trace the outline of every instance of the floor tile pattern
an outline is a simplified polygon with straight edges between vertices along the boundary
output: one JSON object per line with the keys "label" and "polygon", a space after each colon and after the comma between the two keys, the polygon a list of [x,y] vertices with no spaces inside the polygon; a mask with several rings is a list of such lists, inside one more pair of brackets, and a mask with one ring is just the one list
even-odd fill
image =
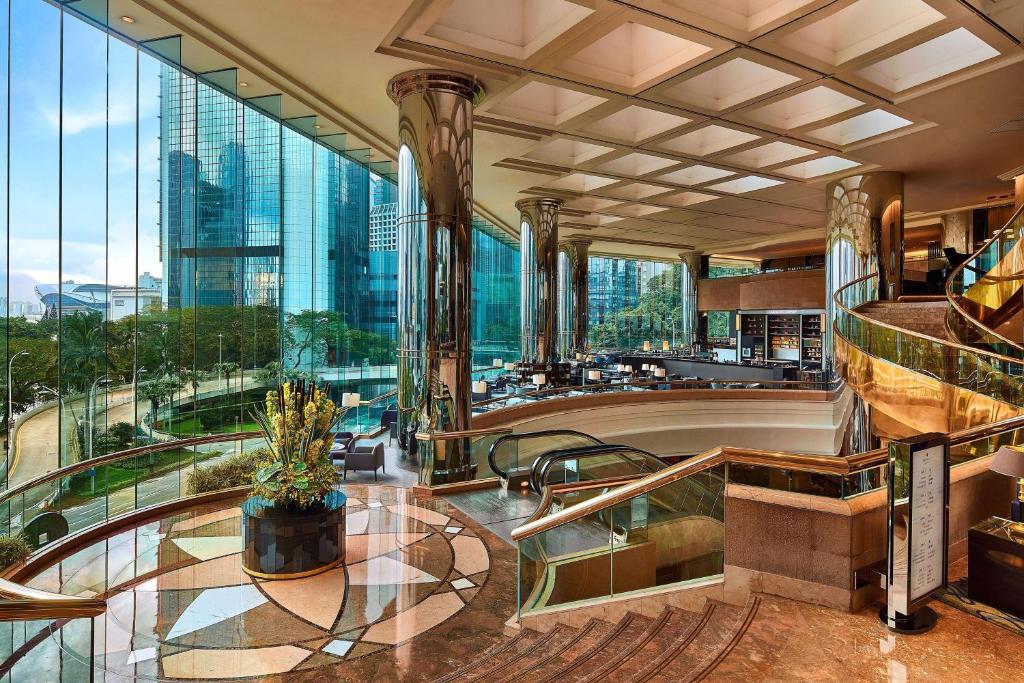
{"label": "floor tile pattern", "polygon": [[[514,610],[514,551],[440,499],[417,499],[407,490],[385,486],[349,485],[345,565],[314,577],[281,581],[252,580],[242,570],[239,500],[164,518],[127,531],[83,549],[33,579],[29,585],[75,595],[104,595],[109,611],[95,620],[94,651],[97,680],[369,680],[387,672],[383,680],[430,679],[449,668],[446,659],[487,647],[499,637],[501,624]],[[57,628],[50,636],[70,655],[81,655],[85,647],[70,648]],[[440,649],[429,644],[433,636],[447,641]],[[411,652],[431,652],[429,657],[410,658]],[[490,581],[493,569],[500,575],[501,583]]]}

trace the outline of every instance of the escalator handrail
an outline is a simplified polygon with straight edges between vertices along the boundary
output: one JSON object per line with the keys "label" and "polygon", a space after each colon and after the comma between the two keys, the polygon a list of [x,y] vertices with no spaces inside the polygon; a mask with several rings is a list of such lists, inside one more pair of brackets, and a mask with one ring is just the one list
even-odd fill
{"label": "escalator handrail", "polygon": [[554,429],[531,432],[508,434],[501,436],[493,442],[488,452],[488,463],[492,470],[503,479],[508,478],[508,472],[498,467],[495,461],[495,456],[498,448],[503,444],[509,441],[548,436],[576,436],[585,438],[591,440],[595,446],[604,443],[592,436],[576,430],[564,429]]}
{"label": "escalator handrail", "polygon": [[644,450],[628,446],[615,444],[600,444],[589,446],[582,446],[548,451],[537,458],[532,466],[529,483],[531,488],[535,493],[542,494],[547,477],[551,468],[556,462],[617,453],[626,451],[638,454],[661,465],[658,470],[669,467],[670,463],[658,456]]}
{"label": "escalator handrail", "polygon": [[965,320],[971,325],[979,329],[985,334],[990,335],[1013,348],[1024,353],[1024,345],[1010,339],[991,329],[968,313],[960,304],[958,300],[960,296],[953,291],[953,283],[958,275],[962,276],[962,272],[966,268],[978,273],[976,268],[967,265],[980,257],[983,252],[994,242],[1002,238],[1005,232],[1012,230],[1015,222],[1021,217],[1024,210],[1024,203],[1015,211],[1005,225],[988,240],[962,264],[954,268],[946,282],[945,287],[946,298],[950,306]]}

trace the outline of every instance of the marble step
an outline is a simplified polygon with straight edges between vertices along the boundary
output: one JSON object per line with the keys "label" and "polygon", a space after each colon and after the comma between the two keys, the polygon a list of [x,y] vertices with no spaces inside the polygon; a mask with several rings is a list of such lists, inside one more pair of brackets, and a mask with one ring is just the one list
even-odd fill
{"label": "marble step", "polygon": [[769,597],[761,597],[761,601],[749,626],[737,645],[715,666],[710,670],[704,680],[713,683],[729,683],[739,680],[755,681],[760,680],[770,680],[777,676],[776,667],[786,667],[786,662],[781,661],[782,653],[793,634],[794,623],[785,616],[780,608],[777,600]]}
{"label": "marble step", "polygon": [[689,634],[679,642],[673,644],[659,657],[650,663],[646,668],[639,671],[630,679],[631,683],[680,683],[691,680],[724,646],[730,639],[744,610],[721,602],[708,600],[710,615],[695,632]]}
{"label": "marble step", "polygon": [[546,633],[542,633],[540,638],[534,642],[534,646],[501,666],[488,668],[485,675],[473,680],[495,681],[504,678],[512,680],[518,679],[524,670],[531,669],[561,652],[579,640],[582,630],[565,624],[557,624]]}
{"label": "marble step", "polygon": [[495,679],[489,675],[491,671],[501,669],[507,664],[530,652],[535,648],[543,644],[547,635],[530,629],[525,629],[507,642],[505,647],[499,647],[492,653],[486,653],[475,659],[473,663],[458,672],[434,683],[468,683],[472,681],[490,681]]}
{"label": "marble step", "polygon": [[600,642],[613,630],[613,625],[602,620],[592,619],[580,629],[575,639],[565,644],[558,650],[550,653],[544,658],[536,662],[530,667],[521,669],[507,677],[502,681],[521,683],[534,683],[546,680],[562,671],[568,664]]}
{"label": "marble step", "polygon": [[647,631],[655,620],[637,613],[630,612],[625,615],[603,639],[568,663],[559,671],[546,679],[543,679],[544,683],[577,683],[586,679],[591,672],[601,667],[606,658],[615,658],[620,652],[632,650],[633,646]]}
{"label": "marble step", "polygon": [[628,681],[636,671],[639,671],[673,644],[679,642],[682,636],[693,631],[702,621],[704,615],[667,606],[662,613],[641,637],[636,640],[632,648],[624,649],[616,656],[608,656],[602,655],[600,665],[594,669],[582,680],[588,683],[595,683],[599,681]]}

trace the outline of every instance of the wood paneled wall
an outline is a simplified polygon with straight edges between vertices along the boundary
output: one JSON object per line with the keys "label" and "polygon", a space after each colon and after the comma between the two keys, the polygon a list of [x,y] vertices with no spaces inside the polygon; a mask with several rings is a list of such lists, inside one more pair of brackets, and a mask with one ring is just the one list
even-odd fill
{"label": "wood paneled wall", "polygon": [[728,278],[702,279],[698,285],[698,309],[702,311],[725,310],[801,309],[819,309],[825,307],[825,270],[798,270]]}

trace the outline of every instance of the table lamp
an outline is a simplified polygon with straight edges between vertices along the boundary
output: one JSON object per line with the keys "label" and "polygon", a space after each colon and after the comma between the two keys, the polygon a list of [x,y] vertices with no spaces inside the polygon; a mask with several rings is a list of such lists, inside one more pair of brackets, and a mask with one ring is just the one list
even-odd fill
{"label": "table lamp", "polygon": [[989,467],[991,471],[1011,477],[1017,480],[1017,497],[1011,502],[1011,520],[1016,522],[1024,521],[1024,485],[1022,481],[1024,477],[1024,447],[1012,446],[1007,445],[1000,448],[996,453]]}
{"label": "table lamp", "polygon": [[516,367],[515,363],[511,362],[506,362],[504,365],[504,369],[509,372],[514,371]]}
{"label": "table lamp", "polygon": [[474,381],[472,384],[472,389],[473,393],[478,394],[486,394],[488,389],[488,384],[484,381]]}
{"label": "table lamp", "polygon": [[503,360],[500,358],[493,358],[492,361],[492,366],[496,368],[500,368],[503,364]]}
{"label": "table lamp", "polygon": [[532,376],[533,383],[539,387],[546,385],[546,375],[543,373],[537,373]]}
{"label": "table lamp", "polygon": [[657,378],[666,378],[666,368],[656,367],[654,369],[654,376]]}
{"label": "table lamp", "polygon": [[590,370],[587,374],[587,379],[594,381],[599,381],[602,379],[600,370]]}
{"label": "table lamp", "polygon": [[641,370],[645,372],[649,371],[651,366],[648,364],[642,364],[641,366]]}
{"label": "table lamp", "polygon": [[651,351],[651,342],[645,340],[643,343],[643,349],[646,353],[647,352]]}
{"label": "table lamp", "polygon": [[666,351],[666,352],[670,350],[670,345],[669,341],[663,339],[662,344],[662,351]]}
{"label": "table lamp", "polygon": [[361,398],[359,393],[343,393],[342,400],[342,405],[345,407],[359,407]]}

